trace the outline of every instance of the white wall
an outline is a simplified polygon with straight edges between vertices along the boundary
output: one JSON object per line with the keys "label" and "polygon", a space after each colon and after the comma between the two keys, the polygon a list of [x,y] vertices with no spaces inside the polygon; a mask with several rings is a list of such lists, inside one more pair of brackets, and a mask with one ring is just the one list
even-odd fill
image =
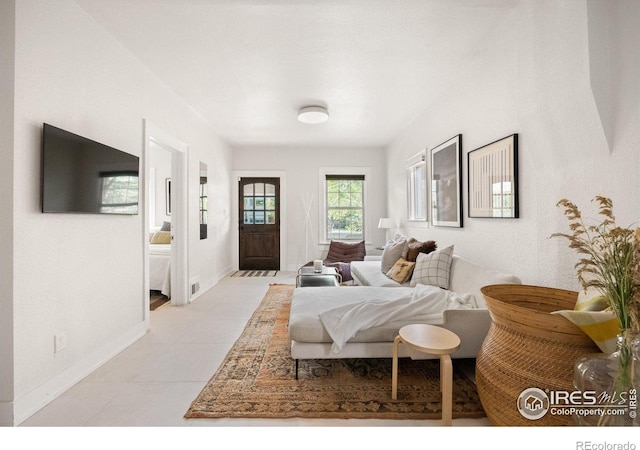
{"label": "white wall", "polygon": [[166,200],[166,179],[171,177],[171,163],[172,153],[156,145],[151,145],[150,163],[150,167],[154,169],[155,179],[150,179],[150,203],[153,202],[153,209],[150,208],[151,213],[149,219],[151,227],[160,227],[164,221],[171,222],[171,216],[167,215]]}
{"label": "white wall", "polygon": [[[371,179],[366,180],[370,190],[370,197],[367,202],[366,219],[365,227],[368,238],[367,253],[375,253],[375,248],[384,242],[384,231],[377,228],[379,218],[386,213],[386,182],[385,151],[380,148],[351,148],[347,149],[333,148],[234,148],[233,159],[233,171],[255,171],[258,177],[260,171],[279,171],[285,173],[287,190],[280,193],[287,205],[286,217],[281,218],[287,231],[282,237],[286,242],[286,255],[280,255],[284,262],[283,266],[289,270],[295,270],[308,261],[319,258],[326,254],[327,245],[320,245],[321,240],[318,234],[319,226],[319,185],[319,172],[321,167],[370,167]],[[305,250],[305,212],[303,199],[312,199],[311,222],[315,245],[311,245]],[[237,238],[233,238],[234,252],[237,253]],[[237,180],[233,180],[232,189],[237,189]]]}
{"label": "white wall", "polygon": [[[566,241],[548,238],[552,233],[569,230],[562,211],[555,206],[559,199],[568,198],[582,207],[587,216],[595,218],[596,212],[590,201],[596,195],[611,196],[620,225],[627,225],[640,220],[640,185],[639,128],[640,71],[637,47],[640,37],[636,24],[640,21],[640,4],[632,1],[608,2],[607,19],[594,20],[585,1],[528,1],[521,3],[488,41],[469,66],[391,145],[388,152],[389,210],[392,217],[402,219],[406,216],[405,160],[424,147],[431,148],[459,133],[463,134],[464,227],[460,229],[433,227],[426,229],[405,228],[405,232],[419,238],[436,240],[440,245],[454,244],[456,253],[492,267],[518,275],[525,283],[578,289],[573,267],[577,255],[568,249]],[[466,152],[513,133],[518,133],[520,146],[520,219],[470,219],[467,215],[467,189]],[[589,39],[600,42],[598,50],[589,47]],[[610,77],[603,81],[602,73],[609,73]]]}
{"label": "white wall", "polygon": [[[220,193],[215,208],[228,209],[228,189],[230,165],[229,149],[213,134],[210,127],[112,37],[101,28],[72,1],[23,0],[16,5],[16,33],[14,159],[15,194],[14,235],[14,314],[15,344],[14,381],[15,421],[19,422],[146,331],[143,284],[143,247],[148,233],[143,228],[142,216],[115,216],[44,214],[40,213],[40,144],[42,123],[46,122],[142,157],[144,135],[143,124],[146,119],[189,145],[189,232],[190,276],[198,276],[210,284],[230,267],[228,240],[224,231],[210,233],[210,239],[200,242],[197,231],[197,189],[199,160],[218,167],[218,179],[212,178],[211,191]],[[68,346],[61,352],[53,353],[53,336],[65,332]],[[216,262],[208,261],[208,254],[215,254]]]}
{"label": "white wall", "polygon": [[14,110],[13,106],[15,21],[15,8],[12,1],[2,1],[0,5],[0,71],[0,190],[1,194],[0,199],[0,232],[3,237],[0,241],[0,285],[4,294],[0,297],[0,426],[11,421],[12,413],[11,402],[13,398],[13,362],[14,356],[13,345],[14,341],[13,310],[13,192],[14,177],[13,172],[13,138]]}

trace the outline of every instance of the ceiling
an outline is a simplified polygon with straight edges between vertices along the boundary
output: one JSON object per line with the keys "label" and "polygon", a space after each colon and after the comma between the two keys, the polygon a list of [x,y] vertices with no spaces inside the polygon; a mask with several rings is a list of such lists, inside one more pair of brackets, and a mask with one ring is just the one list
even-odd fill
{"label": "ceiling", "polygon": [[[477,49],[516,4],[517,0],[159,0],[74,0],[81,7],[211,124],[217,134],[233,146],[268,146],[343,147],[386,146],[407,127],[472,59]],[[300,124],[296,118],[298,108],[311,104],[327,106],[330,115],[329,122],[317,125]]]}

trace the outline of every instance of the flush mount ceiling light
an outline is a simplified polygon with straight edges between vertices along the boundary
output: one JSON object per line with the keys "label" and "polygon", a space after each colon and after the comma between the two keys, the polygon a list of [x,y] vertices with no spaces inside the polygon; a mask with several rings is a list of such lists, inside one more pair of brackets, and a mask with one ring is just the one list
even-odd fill
{"label": "flush mount ceiling light", "polygon": [[329,116],[328,112],[326,108],[321,106],[307,106],[300,109],[298,113],[298,120],[303,123],[310,124],[317,124],[322,123],[328,120]]}

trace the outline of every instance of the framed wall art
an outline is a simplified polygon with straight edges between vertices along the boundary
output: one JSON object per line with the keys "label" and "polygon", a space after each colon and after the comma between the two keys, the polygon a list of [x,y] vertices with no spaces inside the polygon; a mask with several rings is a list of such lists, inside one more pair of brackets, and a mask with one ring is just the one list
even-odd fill
{"label": "framed wall art", "polygon": [[518,197],[518,134],[513,134],[472,151],[468,153],[468,214],[470,218],[519,218]]}
{"label": "framed wall art", "polygon": [[461,161],[462,143],[462,135],[459,134],[432,149],[430,153],[431,159],[431,197],[432,221],[434,226],[462,227],[462,181],[461,177],[462,167]]}

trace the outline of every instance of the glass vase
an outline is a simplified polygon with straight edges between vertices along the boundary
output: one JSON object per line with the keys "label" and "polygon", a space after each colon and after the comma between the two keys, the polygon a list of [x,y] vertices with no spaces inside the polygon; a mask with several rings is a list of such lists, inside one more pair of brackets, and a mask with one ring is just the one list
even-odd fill
{"label": "glass vase", "polygon": [[610,354],[601,354],[582,357],[576,362],[574,376],[574,386],[579,393],[572,399],[573,417],[575,425],[592,426],[640,426],[640,421],[637,416],[637,389],[640,385],[639,363],[640,335],[633,333],[628,329],[617,336],[617,350]]}

